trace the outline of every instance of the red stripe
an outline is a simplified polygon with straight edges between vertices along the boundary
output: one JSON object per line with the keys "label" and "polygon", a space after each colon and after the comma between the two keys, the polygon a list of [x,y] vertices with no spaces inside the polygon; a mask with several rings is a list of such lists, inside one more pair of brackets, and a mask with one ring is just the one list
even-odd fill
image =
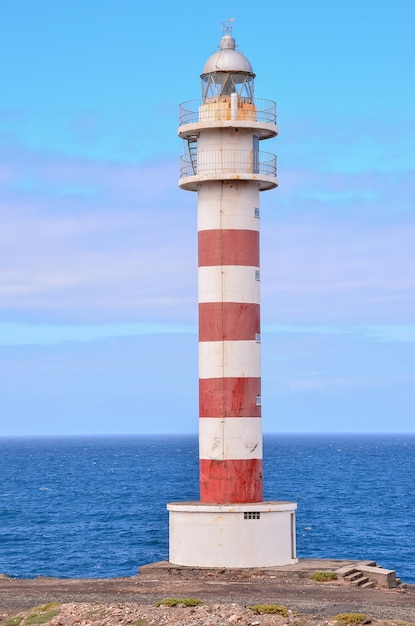
{"label": "red stripe", "polygon": [[209,417],[216,417],[220,418],[229,417],[261,417],[261,406],[256,405],[257,397],[261,395],[261,379],[256,377],[240,378],[211,378],[199,380],[199,412],[200,418]]}
{"label": "red stripe", "polygon": [[238,266],[252,266],[259,267],[259,232],[255,230],[246,230],[219,229],[215,230],[207,230],[199,231],[198,236],[198,257],[199,267],[206,266],[235,265]]}
{"label": "red stripe", "polygon": [[260,334],[260,305],[255,303],[216,302],[212,303],[199,303],[199,341],[246,340],[255,340],[256,334]]}
{"label": "red stripe", "polygon": [[200,496],[201,502],[208,503],[250,503],[263,501],[262,459],[217,461],[200,459]]}

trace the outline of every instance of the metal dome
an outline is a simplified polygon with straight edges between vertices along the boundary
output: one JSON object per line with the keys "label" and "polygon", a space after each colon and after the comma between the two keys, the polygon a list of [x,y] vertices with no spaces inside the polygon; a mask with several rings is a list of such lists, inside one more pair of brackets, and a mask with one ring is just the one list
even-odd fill
{"label": "metal dome", "polygon": [[242,53],[236,50],[236,45],[235,40],[230,33],[226,33],[221,39],[219,46],[219,51],[211,55],[204,65],[201,76],[202,77],[208,74],[216,72],[230,72],[234,73],[243,72],[255,76],[250,62]]}

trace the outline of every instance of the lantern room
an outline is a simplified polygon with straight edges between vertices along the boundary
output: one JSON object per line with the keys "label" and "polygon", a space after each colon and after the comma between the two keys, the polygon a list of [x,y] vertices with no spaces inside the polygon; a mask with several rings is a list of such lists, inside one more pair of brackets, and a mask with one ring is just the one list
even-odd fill
{"label": "lantern room", "polygon": [[236,50],[235,38],[228,31],[221,39],[219,46],[219,51],[210,56],[205,64],[201,75],[202,83],[202,100],[205,101],[211,98],[217,98],[223,96],[229,96],[235,92],[239,98],[253,102],[254,92],[254,81],[255,75],[248,59],[240,52]]}

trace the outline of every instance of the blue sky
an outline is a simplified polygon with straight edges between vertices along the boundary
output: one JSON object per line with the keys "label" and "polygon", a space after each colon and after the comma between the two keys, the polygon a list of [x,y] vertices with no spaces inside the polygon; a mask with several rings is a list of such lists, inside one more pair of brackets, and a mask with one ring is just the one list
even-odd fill
{"label": "blue sky", "polygon": [[179,102],[200,98],[200,71],[221,37],[221,22],[235,16],[233,34],[256,71],[256,96],[277,101],[279,137],[263,148],[278,155],[279,189],[261,194],[261,269],[263,342],[263,416],[265,432],[415,432],[415,232],[414,181],[415,89],[413,76],[415,4],[411,0],[350,2],[284,0],[253,9],[251,2],[220,1],[177,7],[175,3],[139,5],[137,1],[93,0],[18,0],[0,5],[0,255],[0,435],[197,432],[197,348],[196,195],[177,189],[181,145],[177,135]]}

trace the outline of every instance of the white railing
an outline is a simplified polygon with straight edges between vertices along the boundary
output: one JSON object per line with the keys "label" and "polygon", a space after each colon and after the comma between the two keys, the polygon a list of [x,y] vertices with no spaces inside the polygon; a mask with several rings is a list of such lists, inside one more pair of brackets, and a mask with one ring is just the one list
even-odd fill
{"label": "white railing", "polygon": [[243,173],[266,175],[267,176],[276,177],[277,172],[276,167],[276,157],[273,153],[260,152],[249,150],[225,149],[223,150],[202,150],[196,155],[191,156],[187,154],[181,156],[180,169],[180,178],[185,177],[205,174],[218,175],[222,174],[226,175],[233,174],[236,176]]}
{"label": "white railing", "polygon": [[202,121],[220,121],[232,119],[246,120],[276,124],[276,103],[269,100],[238,97],[237,102],[237,109],[236,118],[232,110],[231,97],[221,96],[203,99],[192,100],[182,103],[179,108],[179,121],[180,125],[195,123]]}

